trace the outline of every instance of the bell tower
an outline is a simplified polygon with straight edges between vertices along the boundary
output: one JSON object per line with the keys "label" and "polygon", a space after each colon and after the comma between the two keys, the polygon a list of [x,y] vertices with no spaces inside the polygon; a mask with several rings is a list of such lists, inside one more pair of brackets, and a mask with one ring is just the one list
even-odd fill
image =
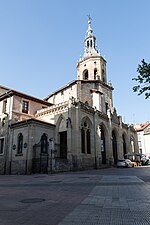
{"label": "bell tower", "polygon": [[91,27],[91,19],[89,15],[88,17],[88,27],[86,36],[84,40],[84,53],[83,55],[80,59],[77,64],[77,79],[80,80],[100,80],[107,83],[106,74],[106,61],[100,54],[96,48],[96,38],[93,34],[93,31]]}

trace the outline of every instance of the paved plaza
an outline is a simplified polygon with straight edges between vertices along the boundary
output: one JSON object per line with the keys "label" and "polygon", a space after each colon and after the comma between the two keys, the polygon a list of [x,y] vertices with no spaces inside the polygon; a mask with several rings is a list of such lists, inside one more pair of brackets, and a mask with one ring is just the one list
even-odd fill
{"label": "paved plaza", "polygon": [[107,225],[146,225],[150,224],[150,167],[139,167],[137,168],[124,168],[120,169],[114,168],[77,172],[73,172],[50,175],[43,174],[25,175],[12,175],[0,176],[0,201],[1,205],[0,210],[0,225],[96,225],[100,224]]}

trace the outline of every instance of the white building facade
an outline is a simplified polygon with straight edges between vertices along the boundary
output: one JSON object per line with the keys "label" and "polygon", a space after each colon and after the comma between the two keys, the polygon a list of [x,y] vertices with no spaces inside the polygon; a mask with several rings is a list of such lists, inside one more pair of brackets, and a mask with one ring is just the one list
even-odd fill
{"label": "white building facade", "polygon": [[137,124],[136,123],[135,128],[137,132],[138,140],[139,152],[142,154],[147,155],[145,156],[150,157],[150,123],[147,123],[143,124]]}

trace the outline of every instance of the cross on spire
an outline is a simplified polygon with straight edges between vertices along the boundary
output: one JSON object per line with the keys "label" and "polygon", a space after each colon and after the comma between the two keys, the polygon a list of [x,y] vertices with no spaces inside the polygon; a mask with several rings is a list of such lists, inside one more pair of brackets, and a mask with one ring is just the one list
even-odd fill
{"label": "cross on spire", "polygon": [[87,15],[89,21],[91,21],[92,20],[90,16],[90,15],[91,14]]}

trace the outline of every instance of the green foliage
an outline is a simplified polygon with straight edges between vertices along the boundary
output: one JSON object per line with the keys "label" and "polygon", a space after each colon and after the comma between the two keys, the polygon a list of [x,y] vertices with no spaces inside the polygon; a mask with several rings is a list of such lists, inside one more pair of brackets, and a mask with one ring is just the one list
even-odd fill
{"label": "green foliage", "polygon": [[150,64],[146,63],[143,58],[143,60],[141,62],[141,66],[139,63],[137,70],[138,75],[137,78],[133,78],[132,80],[134,80],[138,82],[138,85],[134,86],[133,89],[134,92],[138,92],[138,95],[144,94],[145,95],[145,99],[149,98],[150,96]]}

